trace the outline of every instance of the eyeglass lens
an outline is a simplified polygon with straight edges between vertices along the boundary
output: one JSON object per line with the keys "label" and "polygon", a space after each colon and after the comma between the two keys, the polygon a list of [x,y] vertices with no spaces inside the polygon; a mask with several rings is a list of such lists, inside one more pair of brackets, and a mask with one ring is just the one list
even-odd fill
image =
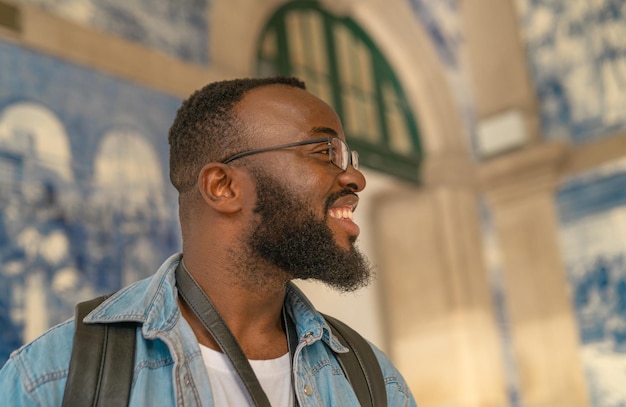
{"label": "eyeglass lens", "polygon": [[347,170],[349,164],[351,164],[355,169],[359,169],[358,154],[356,151],[350,151],[346,143],[338,138],[331,138],[331,154],[330,159],[332,163],[344,171]]}

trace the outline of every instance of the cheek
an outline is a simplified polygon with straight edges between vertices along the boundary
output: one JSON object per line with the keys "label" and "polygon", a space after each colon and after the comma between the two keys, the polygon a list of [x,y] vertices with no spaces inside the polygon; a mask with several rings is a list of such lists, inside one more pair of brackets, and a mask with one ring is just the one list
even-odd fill
{"label": "cheek", "polygon": [[336,178],[336,168],[316,161],[310,157],[291,153],[289,154],[278,154],[273,161],[267,162],[264,167],[271,174],[289,191],[294,194],[297,199],[305,204],[309,210],[321,216],[325,216],[325,208],[326,200],[331,193],[335,190]]}
{"label": "cheek", "polygon": [[321,165],[315,165],[318,163],[313,163],[313,165],[306,166],[302,165],[294,172],[289,185],[291,190],[298,195],[304,200],[312,205],[311,210],[318,211],[324,212],[326,200],[333,190],[334,184],[332,174]]}

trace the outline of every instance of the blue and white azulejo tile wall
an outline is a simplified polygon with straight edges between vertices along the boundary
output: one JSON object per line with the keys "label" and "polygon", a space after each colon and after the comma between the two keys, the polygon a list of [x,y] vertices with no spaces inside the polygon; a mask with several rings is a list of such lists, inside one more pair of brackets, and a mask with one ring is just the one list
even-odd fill
{"label": "blue and white azulejo tile wall", "polygon": [[176,212],[176,196],[168,181],[167,132],[180,103],[179,99],[91,70],[0,41],[0,187],[0,361],[2,365],[11,350],[72,315],[75,303],[92,296],[117,290],[123,285],[152,274],[166,257],[180,247]]}

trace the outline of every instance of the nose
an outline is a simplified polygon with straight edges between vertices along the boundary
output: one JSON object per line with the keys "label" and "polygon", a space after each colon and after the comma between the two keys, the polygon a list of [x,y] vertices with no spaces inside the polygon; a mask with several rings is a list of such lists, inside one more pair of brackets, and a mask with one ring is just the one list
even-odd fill
{"label": "nose", "polygon": [[351,165],[349,165],[346,171],[343,172],[339,175],[338,180],[342,187],[352,190],[354,192],[359,192],[363,190],[366,185],[366,181],[365,177],[362,172],[356,169]]}

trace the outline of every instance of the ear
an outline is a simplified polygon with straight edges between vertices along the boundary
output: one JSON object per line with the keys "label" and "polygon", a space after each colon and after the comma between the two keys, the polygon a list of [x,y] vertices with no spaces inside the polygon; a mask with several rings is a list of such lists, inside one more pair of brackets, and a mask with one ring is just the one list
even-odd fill
{"label": "ear", "polygon": [[226,213],[234,213],[242,209],[242,205],[241,198],[242,184],[239,180],[237,169],[222,163],[208,163],[201,169],[198,179],[198,187],[204,202],[219,212]]}

